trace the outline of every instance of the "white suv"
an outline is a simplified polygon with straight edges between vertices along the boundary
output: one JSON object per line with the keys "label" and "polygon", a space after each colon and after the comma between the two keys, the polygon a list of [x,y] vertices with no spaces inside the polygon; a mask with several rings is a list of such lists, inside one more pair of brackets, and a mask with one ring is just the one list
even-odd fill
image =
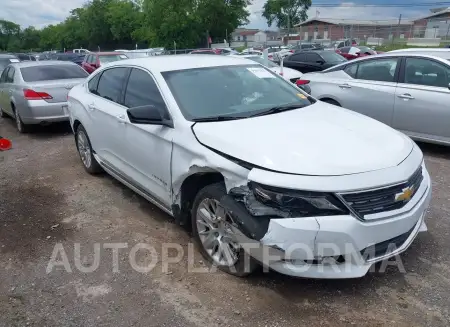
{"label": "white suv", "polygon": [[174,217],[179,223],[189,225],[204,257],[222,269],[239,276],[247,275],[260,263],[289,275],[322,278],[346,278],[364,276],[373,263],[394,256],[406,249],[420,231],[426,230],[424,215],[431,197],[431,184],[421,151],[411,139],[383,124],[359,114],[315,100],[272,71],[250,60],[230,57],[203,55],[180,55],[125,60],[107,64],[92,74],[85,83],[75,87],[69,93],[69,112],[78,150],[85,169],[90,173],[105,171]]}

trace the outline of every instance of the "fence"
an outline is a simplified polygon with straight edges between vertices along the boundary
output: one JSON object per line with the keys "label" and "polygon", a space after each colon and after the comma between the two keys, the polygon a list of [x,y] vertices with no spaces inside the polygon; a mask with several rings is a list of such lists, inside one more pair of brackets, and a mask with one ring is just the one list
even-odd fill
{"label": "fence", "polygon": [[[397,45],[398,47],[407,46],[437,46],[450,44],[450,13],[448,17],[428,19],[428,20],[405,21],[400,20],[396,21],[360,21],[357,23],[351,20],[340,20],[326,19],[313,21],[305,25],[297,27],[298,40],[305,41],[309,41],[332,44],[345,39],[355,39],[362,43],[369,45]],[[332,25],[333,20],[338,22]]]}

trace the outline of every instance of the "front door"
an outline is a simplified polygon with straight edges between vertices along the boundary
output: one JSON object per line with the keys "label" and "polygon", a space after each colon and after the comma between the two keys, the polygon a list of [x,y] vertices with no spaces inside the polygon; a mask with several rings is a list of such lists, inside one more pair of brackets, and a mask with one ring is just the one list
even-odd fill
{"label": "front door", "polygon": [[414,137],[428,139],[434,139],[439,141],[450,142],[450,92],[449,88],[450,78],[450,66],[428,58],[406,58],[405,63],[404,76],[399,77],[401,82],[397,88],[396,93],[393,123],[394,128],[401,130]]}
{"label": "front door", "polygon": [[[155,198],[167,207],[171,202],[171,158],[173,133],[174,129],[166,126],[142,124],[133,124],[128,121],[125,127],[125,137],[127,158],[127,163],[129,167],[127,174],[136,182]],[[137,68],[133,68],[130,75],[125,94],[124,101],[124,105],[128,108],[152,105],[160,110],[167,118],[169,115],[166,104],[153,77],[147,71]]]}

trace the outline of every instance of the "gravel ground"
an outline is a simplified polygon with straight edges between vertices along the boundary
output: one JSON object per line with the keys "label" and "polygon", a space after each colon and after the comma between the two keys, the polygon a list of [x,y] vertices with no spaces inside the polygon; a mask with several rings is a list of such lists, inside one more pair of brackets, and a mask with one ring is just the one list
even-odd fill
{"label": "gravel ground", "polygon": [[[139,243],[151,244],[161,255],[162,243],[177,243],[187,252],[191,240],[188,234],[165,214],[108,176],[93,177],[85,173],[77,155],[69,126],[63,125],[36,128],[30,135],[18,135],[11,119],[0,119],[0,134],[13,140],[14,149],[0,154],[0,326],[172,326],[359,326],[448,326],[450,321],[450,227],[448,217],[450,210],[450,149],[421,144],[433,180],[434,194],[427,221],[429,232],[420,234],[409,250],[402,255],[406,274],[391,266],[385,273],[375,272],[356,280],[311,280],[286,277],[273,272],[266,274],[260,272],[247,279],[239,279],[220,272],[206,274],[190,272],[189,266],[202,267],[203,263],[198,252],[194,250],[190,265],[186,255],[180,263],[169,265],[169,272],[164,272],[159,262],[151,272],[138,272],[132,269],[128,256],[132,247]],[[72,272],[67,272],[61,265],[47,273],[46,269],[56,244],[62,245]],[[119,250],[118,272],[114,272],[111,250],[103,248],[104,243],[125,242],[129,248]],[[83,272],[79,270],[95,263],[95,244],[101,247],[99,267],[93,272]],[[142,250],[136,259],[138,264],[148,263],[152,257]],[[82,248],[78,263],[74,256],[77,243]]]}

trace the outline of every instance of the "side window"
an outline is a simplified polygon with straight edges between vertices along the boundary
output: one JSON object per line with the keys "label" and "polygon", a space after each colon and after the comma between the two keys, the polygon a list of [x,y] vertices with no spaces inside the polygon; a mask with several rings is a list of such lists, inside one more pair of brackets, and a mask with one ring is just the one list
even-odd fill
{"label": "side window", "polygon": [[387,59],[382,59],[359,62],[356,77],[357,79],[377,81],[390,82],[394,82],[395,71],[397,66],[398,60],[397,58],[391,58]]}
{"label": "side window", "polygon": [[124,102],[125,106],[129,108],[147,105],[152,105],[160,109],[165,109],[166,107],[164,101],[158,88],[154,80],[150,74],[140,69],[133,68],[130,75],[125,94],[125,100]]}
{"label": "side window", "polygon": [[423,85],[427,86],[442,87],[448,88],[450,81],[450,69],[449,67],[434,61],[428,59],[416,58],[407,58],[405,68],[405,83]]}
{"label": "side window", "polygon": [[109,100],[119,103],[121,95],[122,87],[125,79],[125,75],[128,69],[123,67],[113,68],[104,71],[100,77],[97,89],[97,95]]}
{"label": "side window", "polygon": [[7,83],[13,83],[14,81],[14,77],[15,69],[12,67],[11,66],[8,72],[7,79]]}
{"label": "side window", "polygon": [[91,64],[95,64],[97,60],[97,57],[95,55],[91,55],[90,58],[89,63]]}
{"label": "side window", "polygon": [[101,75],[102,75],[101,73],[96,75],[88,82],[88,86],[89,92],[90,92],[94,94],[98,95],[97,91],[98,83]]}
{"label": "side window", "polygon": [[83,62],[84,62],[88,63],[89,61],[90,55],[88,55],[84,58]]}
{"label": "side window", "polygon": [[36,57],[34,56],[30,56],[31,61],[36,61]]}
{"label": "side window", "polygon": [[351,47],[344,47],[339,49],[341,53],[347,53],[345,54],[349,53],[349,51]]}
{"label": "side window", "polygon": [[306,60],[306,55],[303,53],[298,53],[296,54],[295,54],[290,57],[290,61],[294,61],[305,62]]}
{"label": "side window", "polygon": [[10,68],[11,67],[8,67],[4,69],[0,78],[0,83],[6,83],[7,79],[7,75]]}
{"label": "side window", "polygon": [[344,71],[346,73],[353,78],[356,78],[357,71],[358,69],[358,65],[356,64],[352,65],[350,65],[345,68]]}
{"label": "side window", "polygon": [[320,56],[318,54],[314,53],[310,53],[306,54],[306,61],[309,62],[315,62],[321,60],[322,60]]}

